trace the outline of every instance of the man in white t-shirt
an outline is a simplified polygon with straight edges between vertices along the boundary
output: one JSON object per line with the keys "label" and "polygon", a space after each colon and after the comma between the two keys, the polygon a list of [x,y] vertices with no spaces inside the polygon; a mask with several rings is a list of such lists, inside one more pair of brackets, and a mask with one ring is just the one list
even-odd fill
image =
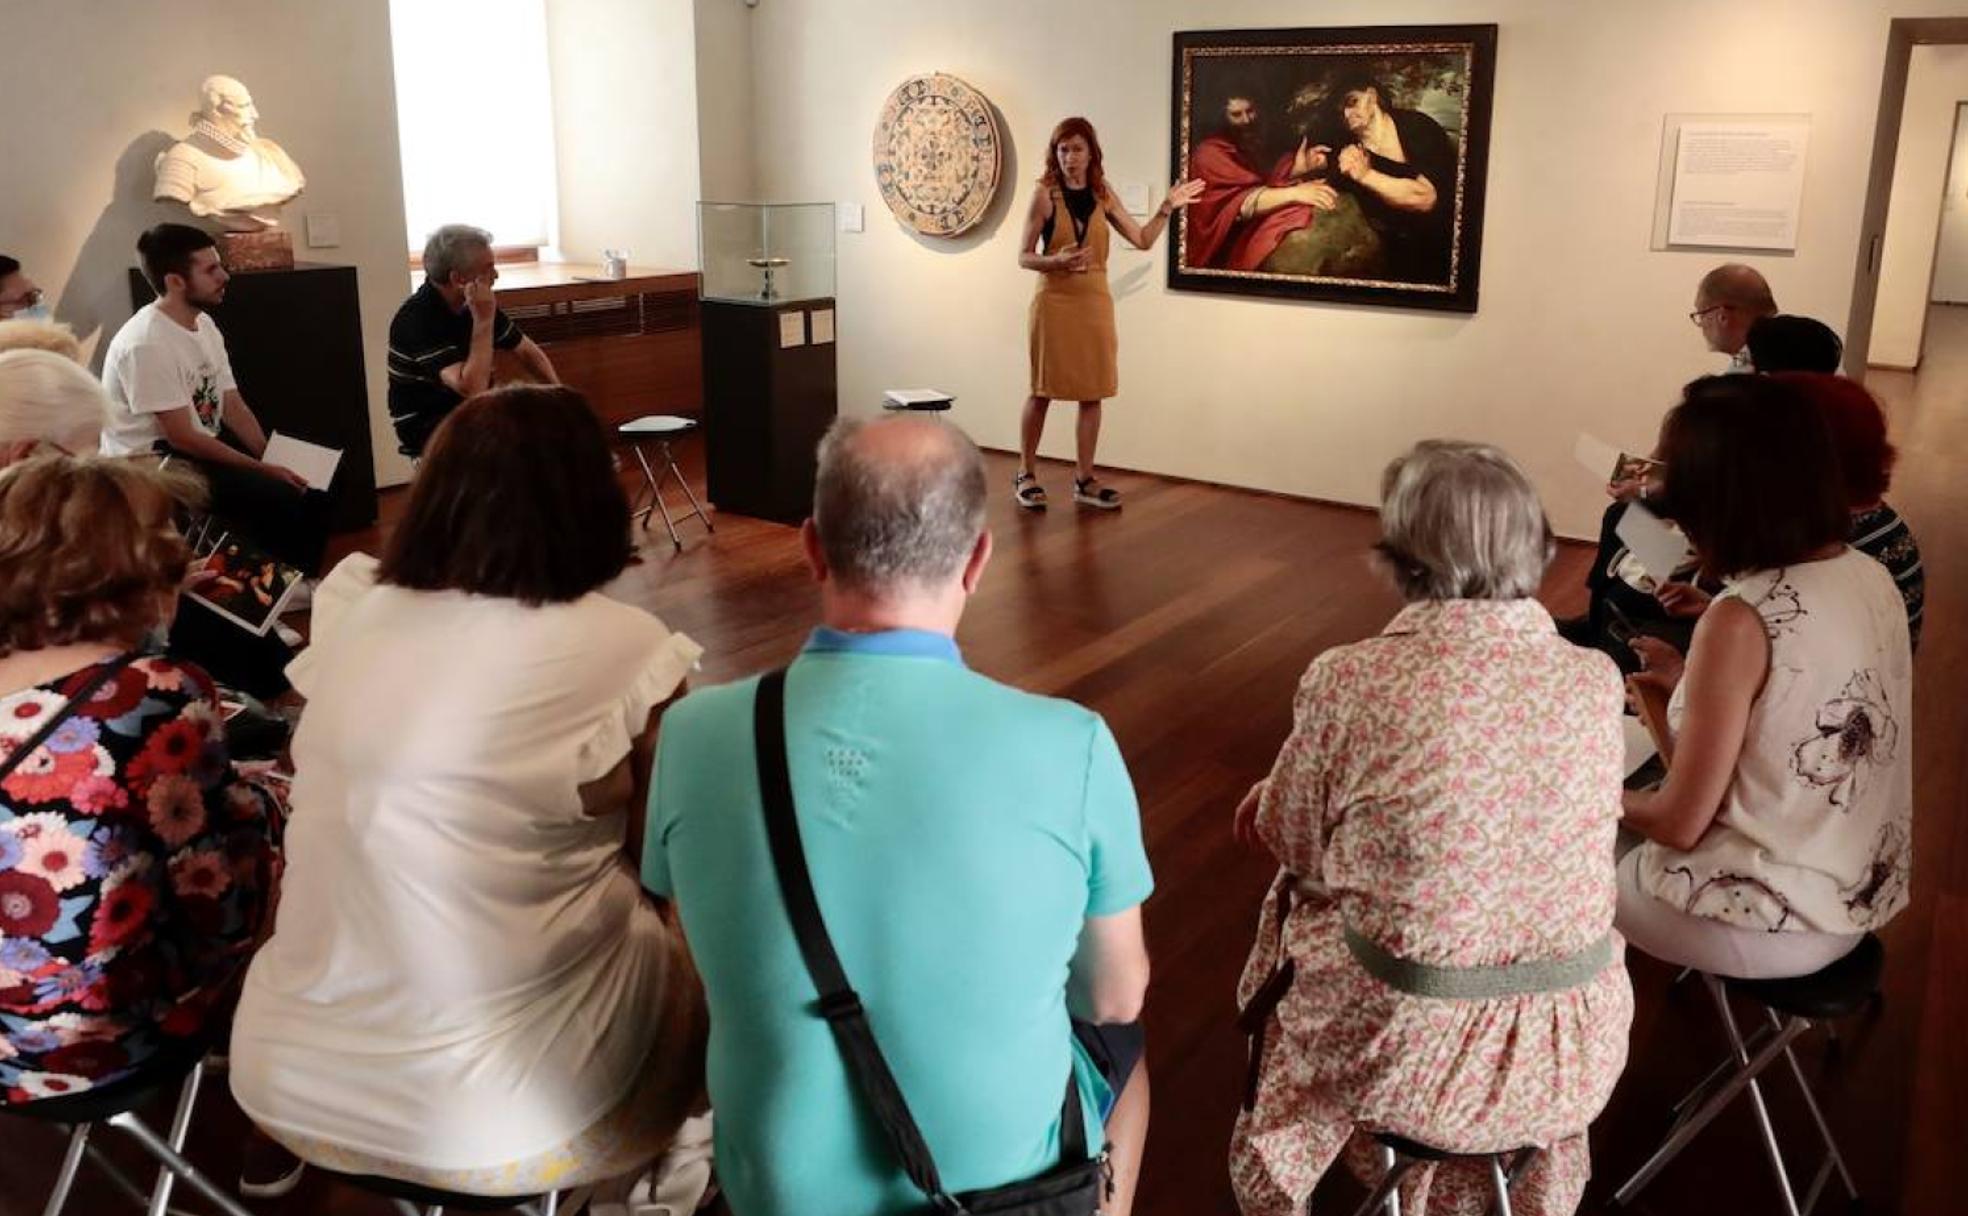
{"label": "man in white t-shirt", "polygon": [[107,351],[102,375],[113,406],[100,443],[105,455],[131,455],[166,449],[197,464],[208,482],[214,514],[286,562],[313,574],[318,570],[327,538],[327,494],[310,491],[306,480],[291,469],[263,462],[267,433],[236,387],[223,338],[206,310],[222,302],[228,278],[211,235],[186,225],[163,223],[145,232],[137,242],[143,270],[159,298],[138,311],[115,335]]}

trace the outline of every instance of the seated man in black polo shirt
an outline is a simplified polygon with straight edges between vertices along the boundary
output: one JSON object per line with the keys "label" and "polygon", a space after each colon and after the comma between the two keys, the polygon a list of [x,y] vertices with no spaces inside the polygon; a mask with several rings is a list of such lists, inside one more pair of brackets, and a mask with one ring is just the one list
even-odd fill
{"label": "seated man in black polo shirt", "polygon": [[389,410],[402,453],[416,460],[439,423],[464,399],[488,388],[492,383],[495,351],[513,351],[531,379],[558,384],[558,377],[548,355],[496,306],[493,289],[497,274],[490,233],[468,225],[444,225],[429,236],[421,258],[427,280],[398,310],[390,326],[388,358]]}

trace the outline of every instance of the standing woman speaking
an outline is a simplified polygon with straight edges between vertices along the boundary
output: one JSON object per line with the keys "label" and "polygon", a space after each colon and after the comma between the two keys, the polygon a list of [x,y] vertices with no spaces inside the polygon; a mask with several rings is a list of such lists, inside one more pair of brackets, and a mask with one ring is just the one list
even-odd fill
{"label": "standing woman speaking", "polygon": [[1020,246],[1019,265],[1041,275],[1030,311],[1031,390],[1021,418],[1020,467],[1014,481],[1014,498],[1020,507],[1041,511],[1047,501],[1033,471],[1049,405],[1054,398],[1079,401],[1074,501],[1093,508],[1116,509],[1121,505],[1119,492],[1095,482],[1094,463],[1103,400],[1117,393],[1117,341],[1113,304],[1106,277],[1110,225],[1139,250],[1151,249],[1173,213],[1202,194],[1202,181],[1176,184],[1144,226],[1136,222],[1106,185],[1099,142],[1092,125],[1083,117],[1069,117],[1057,125],[1048,144],[1045,169],[1029,209]]}

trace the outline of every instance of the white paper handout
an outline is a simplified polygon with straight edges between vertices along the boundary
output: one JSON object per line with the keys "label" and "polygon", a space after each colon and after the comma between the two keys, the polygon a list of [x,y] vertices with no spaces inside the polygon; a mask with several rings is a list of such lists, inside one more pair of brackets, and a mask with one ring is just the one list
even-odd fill
{"label": "white paper handout", "polygon": [[815,309],[810,314],[810,342],[816,346],[835,342],[834,309]]}
{"label": "white paper handout", "polygon": [[342,451],[306,441],[275,431],[270,437],[262,457],[263,464],[287,467],[301,476],[314,489],[325,491],[329,489],[342,456]]}
{"label": "white paper handout", "polygon": [[806,329],[806,311],[796,309],[779,314],[779,344],[782,349],[804,346],[807,342]]}
{"label": "white paper handout", "polygon": [[1581,432],[1575,444],[1574,457],[1581,465],[1598,477],[1605,478],[1620,462],[1623,455],[1621,450],[1590,434]]}
{"label": "white paper handout", "polygon": [[1629,503],[1616,526],[1616,533],[1657,585],[1667,582],[1684,563],[1688,549],[1686,537],[1638,502]]}

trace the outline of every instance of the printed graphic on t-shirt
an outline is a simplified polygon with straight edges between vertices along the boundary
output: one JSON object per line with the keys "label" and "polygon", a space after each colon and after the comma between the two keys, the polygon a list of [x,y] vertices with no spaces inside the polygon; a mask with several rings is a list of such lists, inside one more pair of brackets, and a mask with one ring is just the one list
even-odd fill
{"label": "printed graphic on t-shirt", "polygon": [[214,370],[208,365],[198,368],[197,381],[192,393],[192,407],[200,427],[210,434],[218,434],[222,400]]}

